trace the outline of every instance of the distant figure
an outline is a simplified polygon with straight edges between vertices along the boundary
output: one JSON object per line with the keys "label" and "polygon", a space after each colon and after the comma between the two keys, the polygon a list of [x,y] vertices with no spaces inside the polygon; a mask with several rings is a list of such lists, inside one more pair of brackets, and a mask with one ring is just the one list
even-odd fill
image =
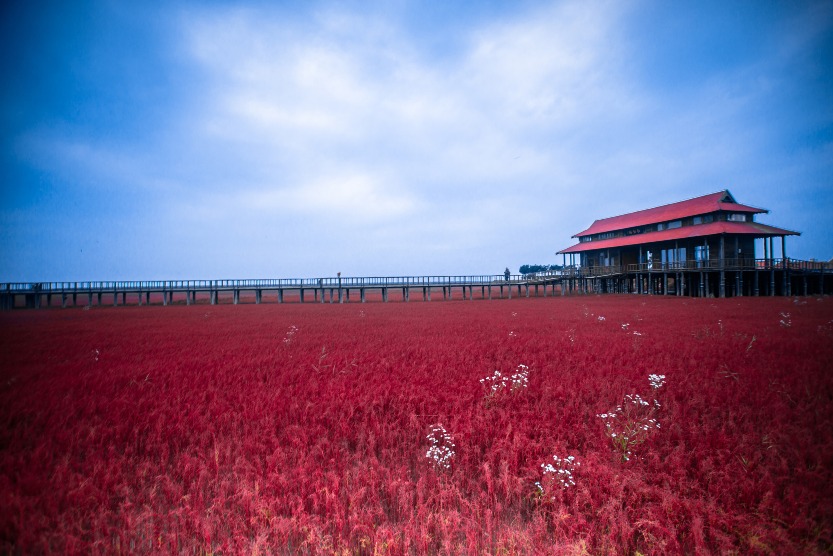
{"label": "distant figure", "polygon": [[508,282],[510,279],[510,275],[511,275],[510,271],[507,266],[504,273],[505,279]]}

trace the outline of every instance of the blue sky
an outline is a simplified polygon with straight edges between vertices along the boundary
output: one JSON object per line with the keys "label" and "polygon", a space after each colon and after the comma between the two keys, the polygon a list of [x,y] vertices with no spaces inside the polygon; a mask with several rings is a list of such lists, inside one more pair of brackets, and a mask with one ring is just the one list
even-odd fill
{"label": "blue sky", "polygon": [[0,10],[0,60],[2,64],[0,170],[0,280],[41,281],[54,280],[288,277],[496,273],[528,263],[557,263],[556,251],[572,244],[571,236],[602,218],[729,188],[739,201],[771,209],[760,221],[803,232],[788,241],[788,256],[829,259],[833,252],[833,2],[411,2],[7,2]]}

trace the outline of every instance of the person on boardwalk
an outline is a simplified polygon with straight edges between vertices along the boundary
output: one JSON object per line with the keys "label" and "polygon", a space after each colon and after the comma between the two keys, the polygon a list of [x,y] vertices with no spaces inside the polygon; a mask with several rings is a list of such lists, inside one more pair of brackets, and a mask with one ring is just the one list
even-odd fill
{"label": "person on boardwalk", "polygon": [[508,267],[507,266],[504,273],[505,279],[508,282],[510,279],[510,275],[511,275],[510,271]]}

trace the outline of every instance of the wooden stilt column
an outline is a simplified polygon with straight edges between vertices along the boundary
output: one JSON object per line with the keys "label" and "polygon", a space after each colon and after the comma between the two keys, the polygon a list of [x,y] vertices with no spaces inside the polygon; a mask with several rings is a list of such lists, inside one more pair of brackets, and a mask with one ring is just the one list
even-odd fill
{"label": "wooden stilt column", "polygon": [[789,263],[786,252],[786,237],[784,234],[781,238],[782,247],[781,245],[782,257],[783,279],[783,295],[787,296],[791,296],[791,283],[789,275],[790,272]]}
{"label": "wooden stilt column", "polygon": [[775,278],[774,257],[773,247],[774,247],[772,236],[769,239],[769,254],[770,258],[768,262],[770,269],[770,296],[775,296]]}
{"label": "wooden stilt column", "polygon": [[819,278],[819,295],[824,295],[825,291],[824,287],[825,285],[825,266],[822,262],[820,277]]}
{"label": "wooden stilt column", "polygon": [[736,274],[736,296],[743,296],[743,275],[742,275],[744,266],[740,256],[739,237],[735,236],[734,256],[735,260]]}
{"label": "wooden stilt column", "polygon": [[261,304],[262,298],[262,290],[258,289],[255,291],[256,295],[256,304]]}
{"label": "wooden stilt column", "polygon": [[360,297],[361,303],[365,303],[366,301],[366,290],[363,286],[361,289],[360,287]]}
{"label": "wooden stilt column", "polygon": [[719,277],[719,295],[722,299],[726,297],[725,263],[725,237],[722,233],[720,236],[719,253],[719,270],[720,268]]}
{"label": "wooden stilt column", "polygon": [[[283,288],[282,288],[278,290],[278,303],[283,304],[284,302],[284,292]],[[322,294],[322,300],[323,298],[323,292]],[[215,298],[216,300],[216,296],[215,294]]]}

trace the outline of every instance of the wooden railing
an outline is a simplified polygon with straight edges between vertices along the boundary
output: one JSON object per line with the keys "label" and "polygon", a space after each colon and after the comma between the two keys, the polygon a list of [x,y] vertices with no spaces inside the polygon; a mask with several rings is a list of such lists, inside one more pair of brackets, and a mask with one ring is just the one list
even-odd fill
{"label": "wooden railing", "polygon": [[207,280],[128,281],[33,282],[14,282],[0,283],[0,293],[60,293],[178,291],[199,291],[305,289],[370,288],[476,286],[518,284],[527,282],[523,275],[510,275],[508,279],[503,275],[486,275],[450,276],[353,277],[290,278],[282,279],[231,279]]}
{"label": "wooden railing", "polygon": [[621,265],[568,267],[558,271],[554,271],[527,276],[532,281],[538,281],[556,277],[579,278],[589,278],[610,276],[626,274],[676,272],[717,271],[746,271],[781,270],[785,268],[789,270],[824,273],[833,273],[833,266],[830,262],[808,261],[787,258],[787,259],[724,258],[699,261],[692,260],[671,262],[653,261],[655,262]]}
{"label": "wooden railing", "polygon": [[257,279],[114,281],[41,282],[12,282],[0,283],[0,294],[14,294],[39,293],[50,294],[71,293],[176,292],[250,290],[340,289],[415,287],[441,287],[518,285],[560,281],[571,278],[589,278],[642,273],[715,271],[789,270],[810,273],[833,273],[833,265],[828,262],[780,259],[726,258],[700,261],[659,262],[605,266],[568,267],[558,270],[525,275],[483,275],[411,276],[379,277],[340,277]]}

